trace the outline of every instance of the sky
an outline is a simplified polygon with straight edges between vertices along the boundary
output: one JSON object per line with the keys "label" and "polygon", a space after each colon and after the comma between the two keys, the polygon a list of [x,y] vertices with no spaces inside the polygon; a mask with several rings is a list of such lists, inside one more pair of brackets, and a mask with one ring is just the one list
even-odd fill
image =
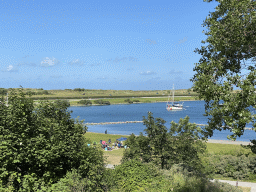
{"label": "sky", "polygon": [[66,89],[82,88],[89,89],[135,90],[167,90],[172,88],[174,83],[175,89],[187,89],[192,87],[191,79],[195,73],[193,69],[201,56],[193,51],[204,45],[200,42],[208,37],[202,31],[207,29],[201,26],[210,12],[214,12],[218,2],[207,3],[201,0],[104,0],[6,0],[0,0],[0,88],[17,88],[21,85],[23,88]]}

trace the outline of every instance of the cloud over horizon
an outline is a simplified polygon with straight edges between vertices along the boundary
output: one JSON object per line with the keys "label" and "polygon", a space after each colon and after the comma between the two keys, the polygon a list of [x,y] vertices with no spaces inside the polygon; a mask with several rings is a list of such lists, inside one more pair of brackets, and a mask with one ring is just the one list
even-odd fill
{"label": "cloud over horizon", "polygon": [[138,60],[138,58],[136,58],[129,56],[131,57],[123,57],[119,59],[117,56],[114,60],[112,59],[107,60],[107,62],[119,63],[120,62],[129,62],[127,61],[133,62],[137,62]]}
{"label": "cloud over horizon", "polygon": [[80,66],[84,64],[85,62],[79,59],[75,59],[69,62],[68,63],[68,64],[73,65],[80,65]]}
{"label": "cloud over horizon", "polygon": [[3,72],[18,72],[18,68],[14,67],[16,66],[10,65],[5,69],[1,70]]}
{"label": "cloud over horizon", "polygon": [[144,72],[141,72],[140,75],[153,75],[158,74],[156,72],[148,71]]}
{"label": "cloud over horizon", "polygon": [[53,57],[52,59],[48,57],[46,57],[41,61],[41,65],[39,65],[45,67],[52,66],[56,65],[60,63],[57,59]]}

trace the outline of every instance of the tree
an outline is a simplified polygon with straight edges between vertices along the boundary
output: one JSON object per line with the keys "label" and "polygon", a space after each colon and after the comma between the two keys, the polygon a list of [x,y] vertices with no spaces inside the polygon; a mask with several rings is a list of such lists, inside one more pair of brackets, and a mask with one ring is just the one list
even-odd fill
{"label": "tree", "polygon": [[[230,130],[234,133],[227,138],[234,140],[242,135],[245,127],[247,123],[252,122],[254,127],[256,127],[255,119],[256,115],[251,112],[251,108],[255,108],[256,93],[255,95],[256,75],[255,63],[246,63],[247,60],[256,61],[256,15],[256,0],[239,0],[234,1],[228,0],[218,0],[219,4],[216,8],[216,12],[211,12],[204,22],[203,26],[207,26],[208,31],[204,33],[208,36],[206,40],[201,42],[208,45],[194,51],[202,55],[201,59],[196,64],[194,70],[196,73],[191,80],[194,84],[192,88],[195,92],[199,93],[199,98],[205,100],[205,115],[209,116],[208,127],[206,127],[208,134],[211,138],[215,129],[219,130],[226,129]],[[247,69],[248,73],[244,75],[240,75],[243,69]],[[233,93],[233,85],[241,90]],[[223,101],[223,106],[218,105]]]}
{"label": "tree", "polygon": [[13,178],[13,184],[16,191],[23,189],[22,184],[26,183],[28,188],[23,190],[27,191],[32,190],[35,183],[44,183],[48,186],[57,182],[72,170],[76,170],[82,177],[87,179],[87,190],[100,189],[101,175],[104,170],[102,152],[93,148],[87,147],[83,133],[88,129],[80,121],[72,119],[66,105],[58,105],[58,102],[52,103],[48,101],[42,101],[36,106],[33,105],[33,100],[25,97],[22,89],[17,93],[11,92],[9,99],[9,106],[4,105],[0,105],[0,162],[1,166],[0,171],[0,179],[2,186],[7,186],[9,178]]}
{"label": "tree", "polygon": [[166,123],[163,119],[159,118],[154,119],[150,111],[147,118],[143,117],[143,122],[146,127],[145,132],[147,133],[147,137],[141,133],[140,136],[136,137],[132,134],[128,139],[126,143],[130,148],[125,151],[123,156],[122,163],[126,162],[127,160],[136,159],[136,160],[140,158],[142,162],[153,162],[155,165],[160,166],[161,169],[170,169],[172,165],[176,164],[183,163],[190,167],[191,169],[199,171],[204,172],[204,168],[201,163],[200,154],[203,154],[207,146],[201,141],[206,139],[204,136],[204,130],[203,130],[195,124],[189,123],[189,118],[187,115],[184,119],[180,119],[179,124],[172,121],[170,130],[167,129],[164,124]]}

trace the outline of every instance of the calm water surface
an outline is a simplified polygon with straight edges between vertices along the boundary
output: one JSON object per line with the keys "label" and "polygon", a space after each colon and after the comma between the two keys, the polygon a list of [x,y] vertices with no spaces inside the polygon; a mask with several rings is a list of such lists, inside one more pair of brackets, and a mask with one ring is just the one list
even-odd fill
{"label": "calm water surface", "polygon": [[[79,115],[79,120],[85,120],[84,123],[90,123],[126,121],[143,121],[143,116],[147,117],[148,111],[152,112],[154,118],[160,117],[166,121],[166,126],[169,130],[171,121],[178,123],[180,118],[183,118],[189,115],[191,123],[203,124],[207,124],[208,117],[203,116],[204,112],[204,101],[184,101],[184,110],[178,111],[167,111],[165,107],[166,107],[166,103],[145,103],[141,104],[121,105],[98,106],[80,107],[70,107],[68,108],[74,112],[71,114],[72,118],[77,118]],[[104,133],[106,129],[109,134],[118,134],[129,135],[133,133],[138,136],[141,131],[145,135],[144,129],[147,127],[141,123],[130,123],[128,124],[99,125],[88,125],[88,131],[91,132]],[[220,131],[215,130],[213,136],[208,139],[228,140],[226,135],[231,135],[232,133],[226,130]],[[250,139],[256,139],[256,135],[255,131],[249,130],[245,130],[244,135],[237,139],[237,141],[250,141]],[[249,123],[246,127],[253,127]]]}

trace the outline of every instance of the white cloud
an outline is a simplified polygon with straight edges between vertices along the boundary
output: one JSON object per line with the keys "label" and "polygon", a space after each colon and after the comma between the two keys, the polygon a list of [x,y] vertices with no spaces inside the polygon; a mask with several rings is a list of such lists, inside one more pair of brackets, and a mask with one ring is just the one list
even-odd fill
{"label": "white cloud", "polygon": [[53,57],[52,59],[48,57],[45,57],[41,62],[41,66],[48,67],[49,66],[53,66],[59,64],[59,61],[55,58]]}
{"label": "white cloud", "polygon": [[178,44],[181,44],[187,41],[187,37],[184,37],[183,39],[178,42]]}
{"label": "white cloud", "polygon": [[150,45],[155,44],[157,44],[156,41],[150,39],[146,39],[146,42],[150,44]]}
{"label": "white cloud", "polygon": [[172,69],[169,73],[170,74],[183,74],[183,72],[181,71],[177,71]]}
{"label": "white cloud", "polygon": [[156,74],[156,72],[148,71],[144,72],[141,72],[140,75],[152,75]]}
{"label": "white cloud", "polygon": [[84,63],[85,62],[79,59],[75,59],[69,62],[68,63],[68,64],[73,65],[83,65]]}
{"label": "white cloud", "polygon": [[5,72],[16,72],[19,70],[17,68],[12,65],[10,65],[5,69],[0,71]]}
{"label": "white cloud", "polygon": [[18,66],[20,66],[24,65],[32,67],[36,67],[36,63],[30,62],[31,63],[25,62],[21,63],[19,63]]}
{"label": "white cloud", "polygon": [[120,62],[137,62],[138,60],[138,58],[136,58],[129,56],[131,57],[123,57],[119,59],[117,56],[114,60],[112,59],[107,60],[107,62],[119,63]]}

